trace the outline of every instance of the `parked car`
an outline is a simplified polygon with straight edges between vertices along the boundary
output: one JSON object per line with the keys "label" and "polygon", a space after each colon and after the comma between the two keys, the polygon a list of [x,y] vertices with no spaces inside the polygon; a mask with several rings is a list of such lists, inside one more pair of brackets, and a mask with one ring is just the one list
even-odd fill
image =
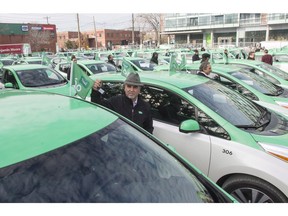
{"label": "parked car", "polygon": [[0,202],[19,203],[87,203],[95,202],[108,203],[186,203],[237,202],[234,199],[168,146],[162,143],[153,136],[135,124],[113,112],[85,101],[71,97],[39,91],[9,90],[3,90],[0,95],[1,106],[0,155]]}
{"label": "parked car", "polygon": [[248,98],[263,106],[268,106],[276,111],[283,113],[288,115],[288,85],[287,88],[283,88],[256,74],[248,69],[242,68],[237,67],[229,65],[213,64],[211,76],[217,75],[217,79],[220,83],[225,85],[235,90],[243,95]]}
{"label": "parked car", "polygon": [[[280,69],[279,68],[260,61],[244,60],[231,60],[229,59],[228,63],[225,64],[230,65],[235,65],[238,67],[249,69],[250,71],[263,77],[273,83],[283,87],[288,88],[288,73]],[[223,63],[223,61],[216,61],[216,63]]]}
{"label": "parked car", "polygon": [[[119,69],[117,68],[113,65],[101,60],[77,60],[77,63],[78,65],[83,71],[85,73],[89,76],[94,74],[107,72],[114,73],[118,72]],[[71,62],[66,62],[62,61],[57,64],[54,69],[67,79],[67,73],[69,69],[70,71],[71,66]]]}
{"label": "parked car", "polygon": [[42,58],[40,57],[26,57],[26,58],[15,60],[12,64],[12,65],[27,64],[42,64]]}
{"label": "parked car", "polygon": [[[273,50],[269,50],[269,54],[271,54],[273,58],[273,66],[274,66],[288,73],[288,52],[286,51],[279,51],[275,50],[271,49]],[[264,54],[263,52],[256,52],[255,55],[255,59],[261,61],[261,59]]]}
{"label": "parked car", "polygon": [[26,64],[22,65],[15,65],[7,66],[3,67],[3,78],[1,82],[4,84],[5,88],[26,89],[34,90],[37,89],[43,91],[51,92],[60,94],[69,95],[75,95],[76,92],[74,88],[70,88],[70,82],[66,79],[60,74],[58,72],[47,66],[42,65],[38,64]]}
{"label": "parked car", "polygon": [[10,58],[0,58],[0,62],[4,65],[2,66],[12,65],[15,60],[16,59]]}
{"label": "parked car", "polygon": [[78,60],[77,63],[82,70],[89,76],[94,74],[108,72],[115,72],[115,74],[118,70],[118,68],[117,68],[113,65],[101,60]]}
{"label": "parked car", "polygon": [[[288,115],[288,89],[280,86],[276,85],[268,80],[250,71],[250,69],[236,65],[212,64],[211,62],[212,66],[212,71],[210,77],[212,78],[217,76],[217,81],[226,86],[236,91],[249,99],[254,101],[259,104],[266,107],[267,106],[272,109],[278,112],[285,113],[283,114]],[[200,63],[195,63],[193,64],[186,64],[183,68],[178,70],[184,71],[191,74],[195,74],[199,71]],[[162,66],[155,69],[158,70],[164,70],[168,71],[169,67],[165,66],[166,67]]]}
{"label": "parked car", "polygon": [[[168,71],[139,72],[141,81],[144,85],[141,89],[141,97],[150,103],[153,117],[154,130],[153,134],[161,140],[172,146],[183,156],[240,202],[288,202],[288,154],[287,150],[288,128],[288,118],[267,108],[261,106],[244,97],[238,93],[213,80],[201,76],[177,72],[173,74]],[[91,76],[92,79],[102,79],[103,98],[108,98],[122,92],[125,78],[119,74],[101,74]]]}
{"label": "parked car", "polygon": [[150,71],[154,70],[154,68],[158,66],[157,64],[153,63],[150,62],[150,60],[139,57],[124,57],[122,61],[122,69],[126,67],[124,66],[123,65],[124,60],[126,62],[132,67],[134,71]]}

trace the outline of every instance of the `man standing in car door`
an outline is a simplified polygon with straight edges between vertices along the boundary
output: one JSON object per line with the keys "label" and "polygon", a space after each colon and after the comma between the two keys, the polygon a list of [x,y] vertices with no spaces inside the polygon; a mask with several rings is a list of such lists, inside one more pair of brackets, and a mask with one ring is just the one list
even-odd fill
{"label": "man standing in car door", "polygon": [[143,85],[140,80],[139,74],[133,72],[129,74],[124,82],[124,90],[125,94],[119,95],[114,96],[106,100],[102,96],[100,89],[102,85],[102,81],[98,79],[94,83],[91,94],[91,102],[97,103],[102,105],[116,112],[129,119],[152,134],[153,130],[153,123],[151,111],[150,104],[143,100],[139,95],[141,88]]}

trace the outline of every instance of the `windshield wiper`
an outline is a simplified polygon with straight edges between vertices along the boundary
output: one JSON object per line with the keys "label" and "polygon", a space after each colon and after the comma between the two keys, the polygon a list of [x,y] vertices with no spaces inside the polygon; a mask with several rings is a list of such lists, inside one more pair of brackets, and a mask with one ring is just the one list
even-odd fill
{"label": "windshield wiper", "polygon": [[251,129],[257,129],[261,127],[260,125],[260,127],[255,125],[234,125],[238,128]]}
{"label": "windshield wiper", "polygon": [[253,125],[234,125],[238,128],[249,129],[256,129],[263,128],[263,131],[265,127],[270,123],[270,119],[268,119],[261,124],[262,119],[266,117],[264,116],[268,116],[266,115],[270,113],[266,110],[263,111],[265,112],[262,112],[256,123]]}
{"label": "windshield wiper", "polygon": [[[261,114],[257,121],[255,125],[259,125],[257,126],[262,127],[267,126],[270,122],[270,118],[267,118],[266,122],[265,120],[268,113],[269,115],[269,112],[265,109]],[[261,122],[264,118],[264,120],[261,125]]]}

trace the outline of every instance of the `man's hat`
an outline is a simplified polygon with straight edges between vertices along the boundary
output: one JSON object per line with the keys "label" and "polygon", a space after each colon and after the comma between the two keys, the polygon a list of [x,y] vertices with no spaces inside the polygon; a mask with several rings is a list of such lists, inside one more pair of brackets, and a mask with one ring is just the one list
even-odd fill
{"label": "man's hat", "polygon": [[125,84],[131,85],[134,86],[143,86],[143,85],[140,80],[139,74],[137,73],[131,72],[127,77],[124,83]]}

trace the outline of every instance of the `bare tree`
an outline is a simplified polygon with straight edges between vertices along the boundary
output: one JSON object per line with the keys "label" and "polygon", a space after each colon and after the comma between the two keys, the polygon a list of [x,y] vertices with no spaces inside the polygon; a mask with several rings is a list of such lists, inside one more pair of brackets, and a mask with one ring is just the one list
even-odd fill
{"label": "bare tree", "polygon": [[157,13],[142,13],[144,14],[139,14],[136,16],[139,23],[142,23],[142,26],[145,23],[147,27],[154,31],[157,39],[157,47],[159,44],[160,40],[160,36],[161,28],[160,30],[161,24],[161,14]]}
{"label": "bare tree", "polygon": [[49,46],[50,42],[50,33],[51,32],[47,31],[31,30],[30,32],[28,41],[30,44],[33,52],[36,52],[43,51],[44,48]]}

